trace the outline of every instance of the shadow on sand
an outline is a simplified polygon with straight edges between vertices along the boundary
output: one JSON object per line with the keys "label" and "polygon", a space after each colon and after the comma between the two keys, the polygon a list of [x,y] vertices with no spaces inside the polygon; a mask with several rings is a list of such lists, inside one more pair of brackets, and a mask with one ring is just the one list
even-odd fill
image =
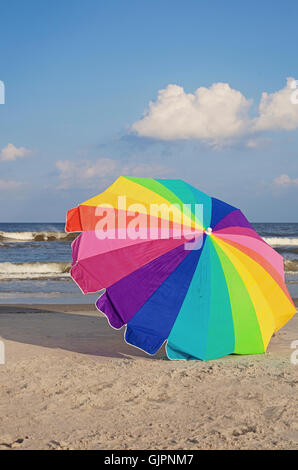
{"label": "shadow on sand", "polygon": [[94,306],[57,306],[1,305],[0,310],[0,336],[4,339],[26,344],[50,348],[58,348],[83,354],[107,357],[132,359],[136,357],[150,358],[157,360],[167,360],[164,347],[153,357],[140,350],[127,344],[124,340],[125,326],[120,330],[116,330],[110,327],[106,318],[98,313]]}

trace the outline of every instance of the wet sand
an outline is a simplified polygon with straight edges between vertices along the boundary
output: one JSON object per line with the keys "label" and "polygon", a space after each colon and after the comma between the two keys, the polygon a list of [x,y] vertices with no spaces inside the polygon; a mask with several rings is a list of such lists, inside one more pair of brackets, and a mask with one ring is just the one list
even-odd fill
{"label": "wet sand", "polygon": [[109,326],[104,316],[100,316],[93,305],[0,305],[0,338],[5,344],[5,364],[0,366],[0,449],[261,449],[298,449],[298,365],[291,364],[291,342],[298,339],[298,314],[273,337],[265,355],[247,356],[230,356],[210,362],[192,361],[168,361],[163,349],[153,358],[123,341],[123,330],[116,331]]}

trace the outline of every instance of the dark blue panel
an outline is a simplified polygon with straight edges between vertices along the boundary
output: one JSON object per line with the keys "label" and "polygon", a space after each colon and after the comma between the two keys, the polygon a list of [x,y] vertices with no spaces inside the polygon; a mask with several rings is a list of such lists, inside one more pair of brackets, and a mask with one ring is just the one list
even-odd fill
{"label": "dark blue panel", "polygon": [[127,342],[153,355],[168,337],[184,300],[204,246],[203,242],[203,247],[199,250],[190,251],[189,255],[186,257],[134,316],[128,323],[125,338]]}
{"label": "dark blue panel", "polygon": [[218,199],[212,197],[212,209],[211,222],[210,227],[213,229],[217,224],[222,219],[231,212],[236,210],[237,208],[226,203]]}

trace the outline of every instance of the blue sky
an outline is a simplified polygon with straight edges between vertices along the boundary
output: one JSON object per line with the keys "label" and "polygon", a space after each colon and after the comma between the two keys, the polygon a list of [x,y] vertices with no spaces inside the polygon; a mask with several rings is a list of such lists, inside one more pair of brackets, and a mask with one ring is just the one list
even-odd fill
{"label": "blue sky", "polygon": [[[154,177],[182,178],[206,192],[241,208],[251,221],[298,221],[298,104],[290,103],[289,77],[297,79],[298,30],[297,26],[298,6],[296,1],[237,1],[170,0],[110,0],[1,0],[0,56],[0,79],[5,83],[6,103],[0,107],[0,221],[63,221],[67,210],[104,189],[120,174]],[[269,97],[262,100],[262,92],[267,92]]]}

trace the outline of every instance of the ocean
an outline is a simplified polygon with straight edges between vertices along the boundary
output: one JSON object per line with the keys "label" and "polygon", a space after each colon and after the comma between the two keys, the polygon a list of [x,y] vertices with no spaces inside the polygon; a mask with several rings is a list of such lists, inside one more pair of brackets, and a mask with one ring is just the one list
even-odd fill
{"label": "ocean", "polygon": [[[49,303],[67,303],[71,304],[92,303],[98,298],[98,294],[92,294],[84,295],[69,275],[72,257],[71,252],[71,243],[78,234],[70,234],[64,233],[64,223],[1,223],[0,228],[0,303],[24,303],[28,304]],[[262,237],[284,257],[284,261],[287,285],[292,297],[298,298],[298,223],[253,223],[253,227]]]}

